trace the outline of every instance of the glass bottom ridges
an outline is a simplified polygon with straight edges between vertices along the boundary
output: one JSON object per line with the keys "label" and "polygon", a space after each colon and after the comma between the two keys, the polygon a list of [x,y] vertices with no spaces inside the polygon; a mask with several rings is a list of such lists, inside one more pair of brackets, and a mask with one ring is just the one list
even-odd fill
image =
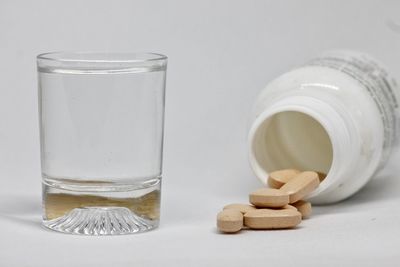
{"label": "glass bottom ridges", "polygon": [[93,183],[87,184],[80,182],[74,183],[69,180],[67,183],[44,178],[43,185],[43,225],[49,229],[64,233],[84,235],[116,235],[138,233],[148,231],[158,227],[159,223],[159,219],[161,179],[157,178],[147,181],[141,186],[127,186],[125,191],[124,187],[118,186],[118,190],[109,185],[103,186],[93,185]]}

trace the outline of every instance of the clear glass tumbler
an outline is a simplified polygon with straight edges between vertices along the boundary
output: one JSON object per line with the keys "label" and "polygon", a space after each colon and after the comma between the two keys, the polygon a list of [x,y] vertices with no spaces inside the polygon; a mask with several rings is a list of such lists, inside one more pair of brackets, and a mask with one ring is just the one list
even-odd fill
{"label": "clear glass tumbler", "polygon": [[164,112],[167,57],[159,54],[147,53],[134,54],[128,53],[79,53],[56,52],[43,54],[37,57],[39,88],[39,103],[42,177],[43,185],[43,224],[47,227],[60,232],[90,235],[105,235],[124,234],[148,231],[158,226],[159,217],[162,163]]}

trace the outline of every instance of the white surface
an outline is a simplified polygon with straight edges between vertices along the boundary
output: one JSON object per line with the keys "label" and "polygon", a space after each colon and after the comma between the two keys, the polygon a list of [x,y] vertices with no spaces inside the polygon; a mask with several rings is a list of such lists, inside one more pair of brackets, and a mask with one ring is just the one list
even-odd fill
{"label": "white surface", "polygon": [[[395,266],[400,259],[398,248],[400,244],[400,180],[395,170],[396,162],[384,174],[384,183],[379,180],[372,181],[363,191],[350,200],[332,206],[318,207],[310,220],[304,221],[299,229],[288,231],[245,231],[237,235],[220,235],[215,230],[215,215],[222,206],[231,202],[246,201],[248,192],[260,185],[249,169],[246,154],[246,134],[251,106],[257,94],[272,78],[324,50],[334,48],[358,49],[371,53],[395,70],[400,70],[400,33],[399,3],[394,1],[169,1],[22,1],[2,0],[0,4],[0,179],[0,266],[161,266],[220,266],[227,263],[231,266],[330,265]],[[167,90],[166,137],[162,213],[162,225],[158,230],[140,235],[108,237],[85,237],[64,235],[44,230],[40,225],[40,171],[37,118],[35,54],[53,50],[157,51],[169,56]]]}

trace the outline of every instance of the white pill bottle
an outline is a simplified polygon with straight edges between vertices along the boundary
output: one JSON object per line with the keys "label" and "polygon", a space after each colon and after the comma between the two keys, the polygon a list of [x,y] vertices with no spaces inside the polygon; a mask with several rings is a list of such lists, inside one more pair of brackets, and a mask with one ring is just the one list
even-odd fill
{"label": "white pill bottle", "polygon": [[398,140],[399,130],[399,108],[400,94],[395,81],[382,65],[366,54],[350,51],[332,51],[312,60],[305,65],[282,75],[268,84],[258,97],[255,103],[249,135],[249,156],[251,166],[258,178],[265,184],[269,172],[280,169],[291,168],[302,170],[314,170],[328,174],[317,190],[313,192],[309,199],[315,204],[325,204],[340,201],[352,195],[364,186],[374,174],[384,166]]}

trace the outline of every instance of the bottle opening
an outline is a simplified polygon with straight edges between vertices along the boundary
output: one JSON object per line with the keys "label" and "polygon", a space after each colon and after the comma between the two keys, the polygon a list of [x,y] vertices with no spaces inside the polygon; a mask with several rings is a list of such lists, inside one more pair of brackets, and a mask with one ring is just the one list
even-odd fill
{"label": "bottle opening", "polygon": [[331,167],[333,159],[333,149],[330,137],[322,125],[312,117],[304,113],[295,111],[284,111],[275,114],[269,117],[260,124],[255,131],[252,146],[253,154],[256,166],[254,168],[259,175],[265,176],[270,172],[281,169],[289,168],[293,168],[301,170],[311,170],[321,172],[327,174]]}

